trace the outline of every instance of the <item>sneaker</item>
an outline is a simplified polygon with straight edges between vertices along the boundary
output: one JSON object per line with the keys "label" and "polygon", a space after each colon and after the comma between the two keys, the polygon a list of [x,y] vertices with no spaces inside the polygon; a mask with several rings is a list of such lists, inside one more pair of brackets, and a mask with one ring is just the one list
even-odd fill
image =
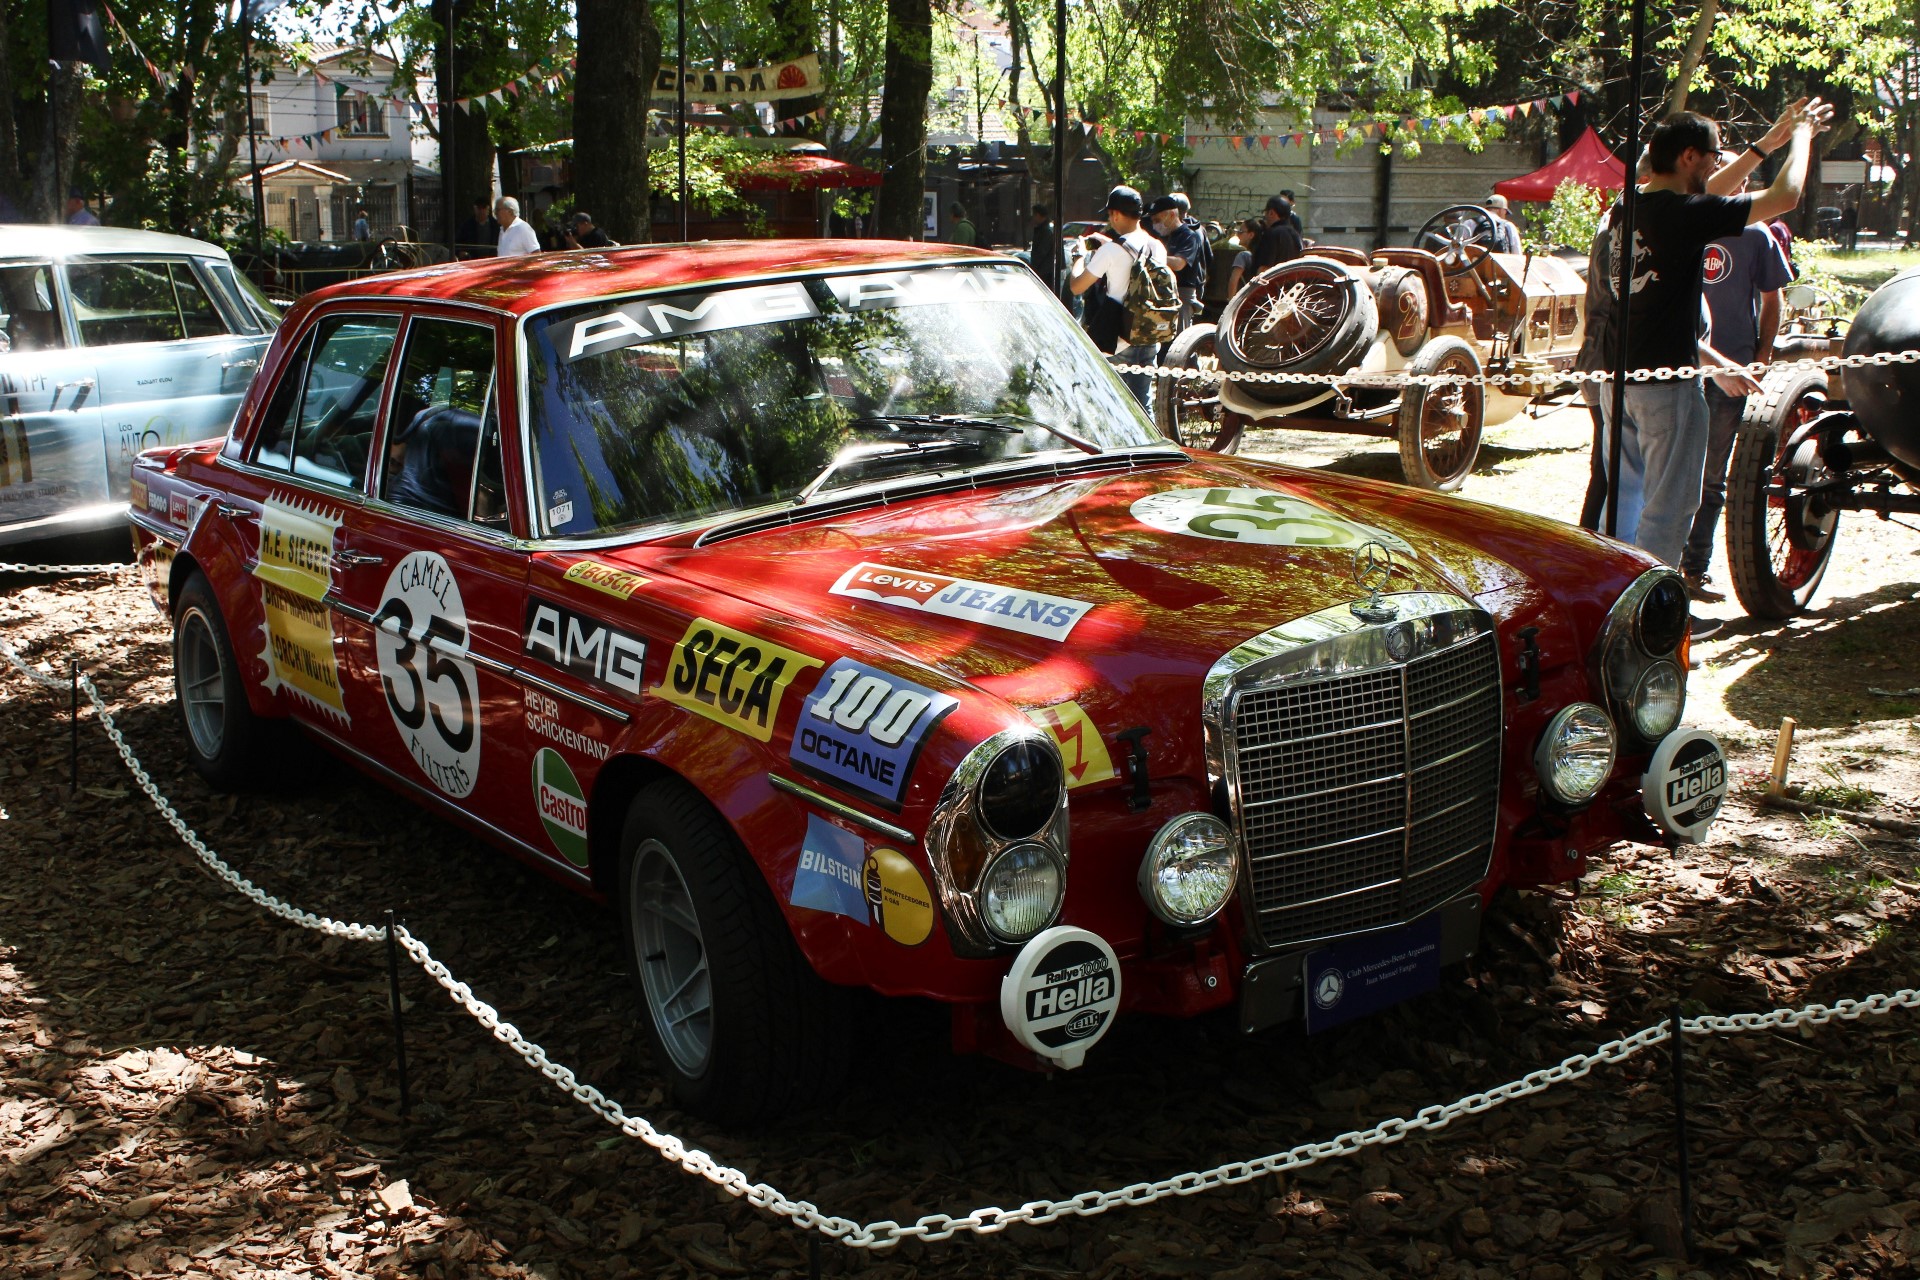
{"label": "sneaker", "polygon": [[1693,601],[1710,604],[1723,603],[1726,598],[1725,594],[1716,590],[1708,585],[1710,579],[1707,573],[1696,574],[1683,572],[1683,581],[1688,595]]}
{"label": "sneaker", "polygon": [[1691,615],[1689,630],[1691,640],[1698,642],[1707,640],[1718,634],[1724,624],[1720,620],[1704,618],[1697,615]]}

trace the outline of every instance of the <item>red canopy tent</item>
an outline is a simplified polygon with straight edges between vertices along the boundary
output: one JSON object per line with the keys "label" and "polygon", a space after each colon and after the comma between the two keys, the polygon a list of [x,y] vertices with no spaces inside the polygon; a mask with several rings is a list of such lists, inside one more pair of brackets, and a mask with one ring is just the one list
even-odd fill
{"label": "red canopy tent", "polygon": [[776,154],[747,166],[732,181],[736,188],[747,191],[777,191],[814,190],[879,186],[882,180],[881,175],[858,166],[824,156],[805,154]]}
{"label": "red canopy tent", "polygon": [[1623,163],[1608,150],[1592,127],[1588,127],[1571,146],[1544,166],[1528,174],[1494,183],[1494,191],[1514,201],[1547,202],[1561,183],[1570,180],[1603,190],[1621,190],[1624,185],[1625,172]]}

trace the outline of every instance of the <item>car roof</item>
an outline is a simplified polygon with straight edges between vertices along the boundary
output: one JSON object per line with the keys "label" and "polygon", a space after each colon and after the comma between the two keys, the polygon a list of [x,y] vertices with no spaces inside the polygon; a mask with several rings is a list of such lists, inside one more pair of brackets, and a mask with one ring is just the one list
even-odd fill
{"label": "car roof", "polygon": [[32,224],[0,224],[0,258],[26,257],[63,259],[78,256],[113,254],[160,254],[227,259],[227,251],[216,245],[186,237],[151,231],[111,227]]}
{"label": "car roof", "polygon": [[1000,255],[962,246],[881,240],[780,239],[654,244],[603,250],[582,250],[474,260],[368,276],[315,291],[302,301],[314,302],[342,298],[386,297],[475,303],[517,315],[547,306],[660,288],[690,287],[755,277],[889,265],[919,265],[940,261],[990,260]]}

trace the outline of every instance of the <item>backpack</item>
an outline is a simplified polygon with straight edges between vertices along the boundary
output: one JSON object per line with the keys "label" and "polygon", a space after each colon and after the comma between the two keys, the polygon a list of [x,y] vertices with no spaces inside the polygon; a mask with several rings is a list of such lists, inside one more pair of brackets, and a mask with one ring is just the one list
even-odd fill
{"label": "backpack", "polygon": [[1126,313],[1124,336],[1128,345],[1139,346],[1157,345],[1170,341],[1175,334],[1181,305],[1176,280],[1163,255],[1156,260],[1146,253],[1137,253],[1123,239],[1119,242],[1133,258],[1134,269],[1130,274],[1124,305]]}
{"label": "backpack", "polygon": [[1204,292],[1208,283],[1214,276],[1215,261],[1212,243],[1205,230],[1196,220],[1188,217],[1186,225],[1198,234],[1201,251],[1197,260],[1199,268],[1196,285],[1197,291]]}

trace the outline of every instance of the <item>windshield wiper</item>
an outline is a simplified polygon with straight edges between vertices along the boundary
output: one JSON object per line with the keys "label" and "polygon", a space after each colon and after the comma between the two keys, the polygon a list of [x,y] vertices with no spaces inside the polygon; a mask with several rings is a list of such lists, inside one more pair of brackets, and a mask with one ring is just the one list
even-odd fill
{"label": "windshield wiper", "polygon": [[850,425],[857,427],[864,425],[903,425],[958,426],[1016,434],[1022,433],[1029,427],[1037,427],[1065,441],[1085,453],[1096,455],[1105,452],[1101,446],[1074,433],[1034,417],[1013,413],[986,413],[982,414],[897,414],[871,415],[855,418]]}
{"label": "windshield wiper", "polygon": [[936,445],[909,441],[868,443],[842,446],[824,469],[799,492],[793,500],[795,505],[803,505],[813,498],[841,469],[849,464],[873,458],[903,453],[937,451],[951,447],[950,442]]}

